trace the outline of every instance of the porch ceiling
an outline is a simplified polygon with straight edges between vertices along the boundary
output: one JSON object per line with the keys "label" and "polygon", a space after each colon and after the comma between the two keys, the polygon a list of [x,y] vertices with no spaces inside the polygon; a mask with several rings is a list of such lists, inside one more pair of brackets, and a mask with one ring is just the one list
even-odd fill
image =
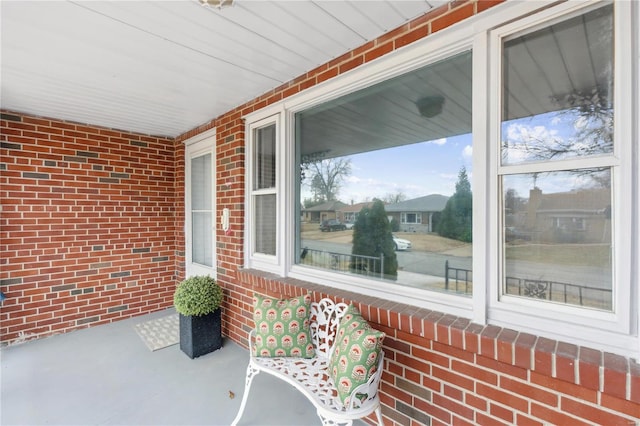
{"label": "porch ceiling", "polygon": [[202,7],[196,0],[168,1],[4,1],[0,2],[1,38],[1,79],[0,106],[4,109],[156,135],[174,137],[209,121],[217,116],[361,45],[446,2],[441,0],[417,1],[324,1],[320,0],[278,1],[237,0],[233,7],[220,10]]}

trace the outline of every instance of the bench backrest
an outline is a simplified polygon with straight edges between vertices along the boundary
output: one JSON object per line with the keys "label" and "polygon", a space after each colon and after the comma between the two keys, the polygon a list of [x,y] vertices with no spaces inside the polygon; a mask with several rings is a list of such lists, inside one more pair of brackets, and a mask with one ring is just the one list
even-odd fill
{"label": "bench backrest", "polygon": [[317,356],[327,359],[330,359],[334,346],[337,329],[341,319],[347,312],[348,305],[344,303],[336,303],[329,298],[324,298],[317,302],[312,302],[310,320],[311,337],[316,350]]}

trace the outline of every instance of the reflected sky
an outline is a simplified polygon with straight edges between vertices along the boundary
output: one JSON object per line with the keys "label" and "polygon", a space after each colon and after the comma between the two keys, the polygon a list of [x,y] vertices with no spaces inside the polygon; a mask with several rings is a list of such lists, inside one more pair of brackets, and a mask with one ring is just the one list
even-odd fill
{"label": "reflected sky", "polygon": [[[388,194],[404,193],[406,200],[432,194],[440,194],[450,196],[455,192],[455,185],[461,167],[465,167],[470,178],[472,177],[472,141],[470,133],[433,141],[420,143],[348,156],[352,163],[351,175],[346,178],[338,196],[339,200],[348,204],[369,201],[376,197],[380,198]],[[302,199],[312,197],[307,185],[302,187]]]}

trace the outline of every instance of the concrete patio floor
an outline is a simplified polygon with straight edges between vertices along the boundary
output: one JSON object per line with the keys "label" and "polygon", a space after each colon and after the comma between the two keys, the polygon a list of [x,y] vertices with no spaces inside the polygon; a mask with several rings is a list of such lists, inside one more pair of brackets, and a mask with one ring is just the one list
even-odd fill
{"label": "concrete patio floor", "polygon": [[[243,394],[248,352],[226,338],[222,348],[210,354],[191,360],[175,345],[153,352],[148,349],[133,328],[135,324],[173,313],[172,309],[109,324],[0,348],[0,425],[229,425],[235,416]],[[313,405],[293,387],[266,374],[260,374],[254,380],[246,410],[241,420],[240,425],[321,425]],[[365,425],[363,421],[353,425]],[[230,392],[236,395],[230,399]]]}

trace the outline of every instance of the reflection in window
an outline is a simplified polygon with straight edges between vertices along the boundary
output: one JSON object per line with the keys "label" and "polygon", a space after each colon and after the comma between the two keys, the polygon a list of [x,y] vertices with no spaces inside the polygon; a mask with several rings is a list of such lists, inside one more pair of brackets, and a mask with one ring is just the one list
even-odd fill
{"label": "reflection in window", "polygon": [[[606,6],[532,32],[506,40],[503,44],[503,105],[501,129],[502,172],[503,293],[570,305],[607,310],[612,310],[612,201],[611,183],[613,170],[606,158],[614,151],[613,101],[613,5]],[[570,160],[570,170],[561,170],[557,160]]]}
{"label": "reflection in window", "polygon": [[608,6],[531,33],[505,41],[503,53],[503,76],[504,80],[502,138],[502,164],[516,164],[534,161],[556,160],[613,153],[613,6]]}
{"label": "reflection in window", "polygon": [[298,203],[300,210],[297,237],[296,263],[311,268],[351,275],[365,276],[383,283],[470,295],[472,291],[471,204],[472,141],[471,136],[471,52],[465,52],[455,56],[309,109],[296,114],[296,155],[300,172],[297,188]]}
{"label": "reflection in window", "polygon": [[539,174],[520,174],[505,176],[503,182],[503,193],[505,241],[505,293],[531,297],[568,304],[610,310],[612,306],[611,177],[609,169],[587,170],[583,169]]}

